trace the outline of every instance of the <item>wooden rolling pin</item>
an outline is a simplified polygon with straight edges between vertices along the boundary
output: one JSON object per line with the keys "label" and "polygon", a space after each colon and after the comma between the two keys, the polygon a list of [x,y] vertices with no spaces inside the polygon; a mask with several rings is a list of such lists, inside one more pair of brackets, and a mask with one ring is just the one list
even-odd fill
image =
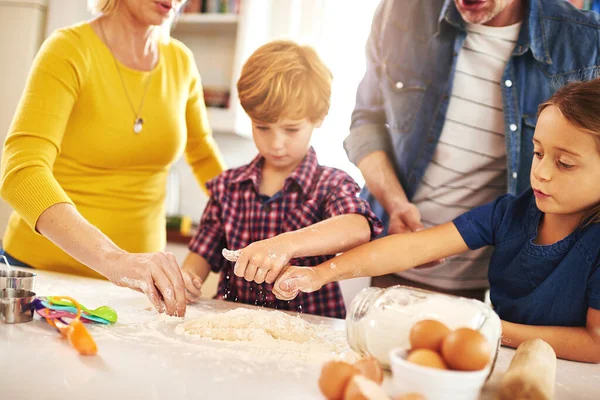
{"label": "wooden rolling pin", "polygon": [[541,339],[535,339],[524,342],[518,347],[509,367],[501,382],[498,396],[498,400],[551,400],[554,396],[556,368],[556,354],[550,345]]}

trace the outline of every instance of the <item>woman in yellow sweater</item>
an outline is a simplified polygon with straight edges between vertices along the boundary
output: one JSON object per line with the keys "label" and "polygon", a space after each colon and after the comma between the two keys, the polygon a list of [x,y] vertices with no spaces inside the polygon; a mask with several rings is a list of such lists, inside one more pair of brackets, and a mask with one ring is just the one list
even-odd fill
{"label": "woman in yellow sweater", "polygon": [[159,311],[182,316],[185,312],[185,289],[180,269],[172,255],[163,252],[166,242],[164,201],[169,167],[183,152],[201,186],[221,172],[224,166],[210,131],[200,80],[192,54],[184,45],[173,39],[165,40],[160,34],[165,24],[170,24],[182,0],[95,0],[95,11],[102,13],[98,19],[56,31],[45,41],[37,56],[5,143],[2,158],[2,182],[0,194],[14,209],[2,244],[4,254],[21,264],[36,268],[93,276],[103,276],[118,285],[144,292]]}

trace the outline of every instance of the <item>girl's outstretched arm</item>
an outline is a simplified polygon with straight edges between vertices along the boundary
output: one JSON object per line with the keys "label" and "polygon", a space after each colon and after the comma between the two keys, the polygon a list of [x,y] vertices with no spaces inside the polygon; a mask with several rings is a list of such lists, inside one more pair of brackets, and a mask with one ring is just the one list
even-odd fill
{"label": "girl's outstretched arm", "polygon": [[296,297],[299,291],[308,293],[318,290],[324,285],[331,282],[363,276],[377,276],[402,271],[437,260],[462,253],[469,249],[455,225],[451,222],[418,232],[391,235],[368,243],[355,248],[335,258],[313,268],[288,266],[277,279],[273,291],[278,298],[286,300]]}

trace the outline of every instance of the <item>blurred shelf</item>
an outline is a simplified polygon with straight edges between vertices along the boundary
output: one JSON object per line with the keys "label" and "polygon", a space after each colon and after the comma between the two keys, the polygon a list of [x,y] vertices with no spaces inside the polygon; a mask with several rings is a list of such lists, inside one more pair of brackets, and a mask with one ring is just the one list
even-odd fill
{"label": "blurred shelf", "polygon": [[190,241],[195,234],[195,230],[190,233],[190,235],[183,235],[179,230],[175,229],[167,228],[166,233],[167,231],[167,242],[170,243],[176,243],[186,245],[188,245]]}
{"label": "blurred shelf", "polygon": [[219,30],[236,30],[239,19],[239,14],[200,13],[183,13],[175,21],[173,28],[173,33],[188,33]]}

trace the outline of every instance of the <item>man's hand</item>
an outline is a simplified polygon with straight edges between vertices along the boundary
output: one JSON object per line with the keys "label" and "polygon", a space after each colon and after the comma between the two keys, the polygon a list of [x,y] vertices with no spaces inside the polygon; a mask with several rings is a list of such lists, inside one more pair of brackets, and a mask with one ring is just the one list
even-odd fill
{"label": "man's hand", "polygon": [[421,216],[417,207],[413,204],[408,202],[403,202],[390,212],[390,218],[388,230],[388,234],[415,232],[424,229],[424,227],[421,222]]}
{"label": "man's hand", "polygon": [[[417,207],[413,203],[405,202],[399,205],[389,214],[390,218],[388,230],[388,235],[415,232],[425,229],[421,221],[421,215]],[[444,263],[446,259],[442,259],[416,267],[414,268],[427,268],[439,265]]]}

